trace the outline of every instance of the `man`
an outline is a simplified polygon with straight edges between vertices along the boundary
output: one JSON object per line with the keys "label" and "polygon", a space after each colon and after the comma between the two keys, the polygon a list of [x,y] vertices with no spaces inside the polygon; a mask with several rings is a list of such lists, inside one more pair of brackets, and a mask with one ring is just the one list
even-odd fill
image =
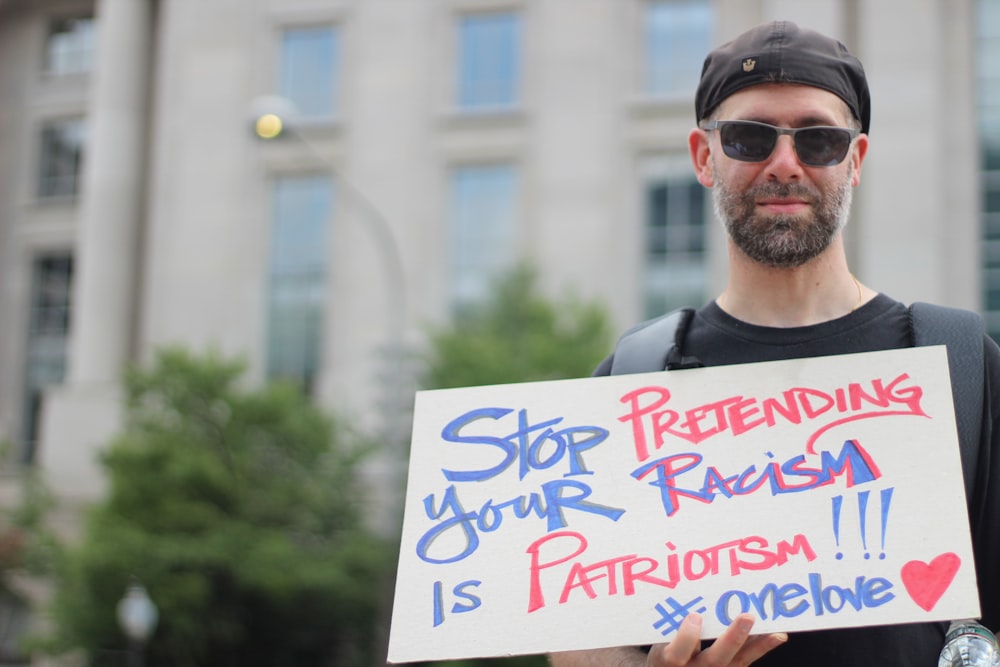
{"label": "man", "polygon": [[[787,22],[774,22],[754,28],[707,55],[696,97],[697,128],[690,132],[689,147],[698,181],[712,190],[717,214],[728,231],[729,279],[723,294],[696,312],[681,343],[683,356],[709,366],[894,349],[914,345],[908,307],[861,284],[848,268],[842,233],[869,146],[870,98],[862,65],[837,41]],[[944,640],[945,624],[931,623],[750,636],[753,619],[748,614],[737,618],[719,639],[702,649],[699,617],[691,614],[671,642],[646,649],[628,647],[552,654],[553,667],[716,665],[862,666],[869,665],[935,666]],[[1000,529],[1000,466],[1000,408],[1000,349],[984,335],[985,363],[984,411],[975,496],[970,501],[983,622],[994,631],[1000,628]],[[594,374],[609,374],[612,361],[609,357]]]}

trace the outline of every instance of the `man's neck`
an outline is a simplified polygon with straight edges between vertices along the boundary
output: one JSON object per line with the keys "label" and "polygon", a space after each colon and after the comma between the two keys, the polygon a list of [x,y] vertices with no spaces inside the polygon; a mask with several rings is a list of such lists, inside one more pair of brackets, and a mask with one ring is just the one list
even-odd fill
{"label": "man's neck", "polygon": [[750,324],[785,328],[811,325],[839,318],[852,312],[872,298],[876,293],[862,284],[850,272],[841,246],[837,244],[822,255],[801,266],[792,268],[775,268],[764,266],[731,249],[729,282],[726,289],[717,300],[718,305],[730,315]]}

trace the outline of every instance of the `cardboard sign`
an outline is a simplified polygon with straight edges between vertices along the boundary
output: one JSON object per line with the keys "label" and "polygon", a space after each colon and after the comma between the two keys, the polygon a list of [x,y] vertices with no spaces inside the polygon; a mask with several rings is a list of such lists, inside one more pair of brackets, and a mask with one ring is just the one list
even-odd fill
{"label": "cardboard sign", "polygon": [[688,612],[703,614],[705,638],[718,636],[739,612],[755,615],[754,633],[941,620],[980,615],[945,347],[936,347],[668,372],[420,392],[417,397],[397,586],[390,638],[390,663],[534,653],[669,641]]}

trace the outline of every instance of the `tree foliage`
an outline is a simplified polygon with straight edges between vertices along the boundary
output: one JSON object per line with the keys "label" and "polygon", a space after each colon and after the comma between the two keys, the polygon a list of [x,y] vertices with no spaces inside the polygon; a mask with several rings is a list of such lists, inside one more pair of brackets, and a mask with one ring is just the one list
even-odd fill
{"label": "tree foliage", "polygon": [[523,265],[498,279],[491,298],[478,307],[472,307],[460,313],[449,327],[432,332],[427,368],[423,383],[426,388],[442,388],[531,381],[589,376],[595,366],[609,352],[610,326],[606,312],[600,306],[570,298],[557,302],[546,298],[538,289],[536,270]]}
{"label": "tree foliage", "polygon": [[[1,472],[19,480],[17,500],[0,508],[0,598],[22,598],[14,581],[22,576],[43,576],[50,571],[59,549],[59,542],[46,526],[48,515],[54,504],[54,500],[37,469],[29,466],[19,470],[8,470],[5,465]],[[3,443],[0,447],[0,459],[7,460],[10,445]]]}
{"label": "tree foliage", "polygon": [[[8,453],[13,447],[3,442],[0,446],[0,457],[4,462],[2,472],[7,476],[4,501],[0,511],[0,661],[20,662],[26,658],[21,646],[25,622],[28,617],[32,603],[32,590],[37,589],[37,583],[50,573],[59,553],[59,542],[47,526],[50,511],[54,504],[53,498],[35,467],[27,466],[19,468],[10,464],[11,460]],[[9,491],[14,491],[18,497],[6,497]]]}
{"label": "tree foliage", "polygon": [[131,370],[127,377],[127,426],[102,457],[110,485],[108,498],[89,514],[82,542],[68,550],[59,570],[53,614],[56,630],[50,650],[81,648],[91,664],[122,664],[112,656],[126,646],[114,610],[132,576],[142,581],[159,610],[159,624],[146,650],[149,667],[332,665],[371,664],[380,582],[392,552],[364,527],[358,465],[364,449],[346,428],[319,412],[297,389],[279,384],[255,391],[239,385],[243,365],[211,355],[196,357],[177,349],[162,352],[152,370]]}

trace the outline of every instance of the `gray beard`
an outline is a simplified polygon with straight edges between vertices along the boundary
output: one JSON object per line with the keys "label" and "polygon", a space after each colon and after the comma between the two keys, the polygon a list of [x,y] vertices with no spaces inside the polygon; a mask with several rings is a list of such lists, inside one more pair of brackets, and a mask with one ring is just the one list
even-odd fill
{"label": "gray beard", "polygon": [[[718,182],[713,190],[713,198],[716,214],[723,222],[729,236],[737,247],[754,261],[773,268],[794,268],[802,265],[823,253],[846,225],[852,201],[853,188],[849,174],[837,188],[825,193],[801,184],[767,184],[753,187],[743,192],[730,191],[724,182]],[[805,215],[786,215],[766,216],[758,214],[755,201],[769,197],[801,197],[813,205],[813,211]]]}

